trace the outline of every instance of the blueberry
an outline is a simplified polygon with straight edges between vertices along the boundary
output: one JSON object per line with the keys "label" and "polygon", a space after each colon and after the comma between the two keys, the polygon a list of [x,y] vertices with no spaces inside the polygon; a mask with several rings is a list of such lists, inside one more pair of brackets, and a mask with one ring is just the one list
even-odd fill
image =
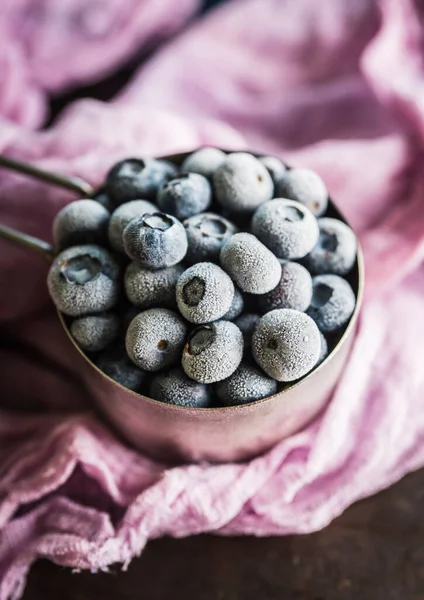
{"label": "blueberry", "polygon": [[217,261],[222,246],[237,230],[236,226],[226,219],[219,215],[210,212],[197,215],[185,220],[183,224],[186,230],[188,245],[186,260],[193,263],[204,261]]}
{"label": "blueberry", "polygon": [[176,307],[176,301],[175,294],[176,284],[178,279],[184,271],[184,267],[178,264],[173,266],[155,270],[148,269],[136,262],[131,262],[126,269],[124,281],[125,289],[127,297],[133,304],[140,308],[147,308],[155,305],[172,308]]}
{"label": "blueberry", "polygon": [[276,287],[268,293],[258,297],[258,305],[262,313],[266,313],[272,310],[280,308],[289,308],[301,311],[306,311],[310,304],[312,296],[312,280],[311,276],[305,267],[297,263],[288,261],[281,261],[282,271],[280,280]]}
{"label": "blueberry", "polygon": [[329,353],[328,344],[326,339],[322,332],[320,331],[321,346],[321,350],[320,355],[317,362],[316,367],[320,365],[327,357]]}
{"label": "blueberry", "polygon": [[325,333],[336,331],[345,325],[349,320],[354,310],[356,302],[355,295],[352,289],[347,281],[336,275],[318,275],[313,278],[313,294],[310,307],[307,312],[314,320],[317,324],[320,330]]}
{"label": "blueberry", "polygon": [[109,197],[106,193],[105,191],[101,190],[93,197],[93,200],[97,202],[106,209],[109,213],[113,212],[114,207]]}
{"label": "blueberry", "polygon": [[158,205],[161,211],[171,214],[181,220],[185,219],[202,212],[208,208],[211,202],[212,194],[211,186],[208,180],[204,177],[196,173],[182,173],[177,175],[163,184],[158,193],[157,200]]}
{"label": "blueberry", "polygon": [[180,367],[171,369],[171,370],[165,373],[161,373],[155,376],[151,384],[150,393],[151,398],[169,404],[191,408],[205,408],[211,406],[212,396],[211,388],[188,377]]}
{"label": "blueberry", "polygon": [[269,377],[257,368],[243,362],[230,377],[216,384],[217,396],[223,404],[227,406],[245,404],[261,399],[265,398],[277,392],[277,382],[273,379]]}
{"label": "blueberry", "polygon": [[305,266],[314,274],[327,274],[346,275],[352,268],[355,262],[357,246],[356,237],[352,230],[346,224],[339,220],[331,218],[323,218],[318,220],[319,228],[319,238],[317,243],[311,252],[305,257],[304,262]]}
{"label": "blueberry", "polygon": [[47,281],[50,295],[57,308],[63,313],[70,316],[79,316],[90,313],[97,313],[109,310],[118,302],[120,291],[120,267],[113,255],[105,249],[94,245],[82,245],[69,248],[60,253],[54,260],[50,268]]}
{"label": "blueberry", "polygon": [[126,347],[129,358],[139,367],[147,371],[157,371],[170,366],[179,361],[184,345],[187,332],[187,328],[183,320],[176,312],[163,308],[155,308],[140,312],[131,322],[126,333]]}
{"label": "blueberry", "polygon": [[258,160],[266,167],[270,175],[275,186],[282,180],[285,175],[287,171],[287,167],[281,160],[276,157],[272,156],[261,156]]}
{"label": "blueberry", "polygon": [[324,214],[327,208],[328,202],[328,192],[326,187],[319,175],[310,169],[302,168],[295,168],[287,171],[285,177],[277,184],[277,194],[281,197],[298,201],[305,205],[316,216],[320,216]]}
{"label": "blueberry", "polygon": [[226,158],[222,165],[215,171],[213,178],[214,189],[217,201],[224,207],[235,213],[252,213],[258,206],[272,197],[273,191],[273,183],[270,174],[264,165],[252,155],[244,152],[229,154]]}
{"label": "blueberry", "polygon": [[184,172],[190,172],[197,173],[206,177],[211,178],[218,167],[224,162],[226,155],[224,152],[216,148],[205,147],[198,150],[189,155],[183,162],[180,169]]}
{"label": "blueberry", "polygon": [[125,333],[126,332],[131,322],[135,317],[136,316],[143,310],[136,306],[132,306],[126,310],[123,314],[122,319],[122,329]]}
{"label": "blueberry", "polygon": [[321,347],[321,342],[318,328],[312,319],[302,312],[290,309],[276,309],[263,316],[255,328],[252,339],[252,351],[254,358],[260,367],[270,376],[279,381],[288,382],[298,379],[307,373],[315,366],[320,355]]}
{"label": "blueberry", "polygon": [[82,199],[70,203],[59,211],[56,216],[53,223],[53,238],[56,249],[62,250],[71,246],[86,244],[105,244],[107,240],[107,231],[110,215],[108,211],[96,201],[88,199]]}
{"label": "blueberry", "polygon": [[126,227],[123,234],[123,242],[126,253],[131,259],[135,260],[147,268],[158,269],[175,265],[183,259],[187,250],[187,237],[184,227],[175,217],[162,213],[154,213],[133,219]]}
{"label": "blueberry", "polygon": [[199,326],[192,331],[185,347],[182,359],[182,366],[186,374],[192,379],[201,383],[211,383],[219,381],[228,377],[234,372],[241,362],[243,354],[243,337],[241,332],[235,324],[229,321],[217,321],[208,325]]}
{"label": "blueberry", "polygon": [[242,294],[240,290],[235,286],[234,291],[233,299],[230,307],[228,311],[223,315],[223,319],[232,321],[238,317],[242,312],[244,308],[244,299]]}
{"label": "blueberry", "polygon": [[113,249],[124,253],[125,251],[123,243],[123,232],[127,225],[136,217],[141,217],[146,214],[150,214],[158,212],[158,208],[152,203],[146,200],[134,200],[123,204],[116,208],[112,214],[109,222],[108,233],[109,241]]}
{"label": "blueberry", "polygon": [[235,320],[235,324],[239,327],[243,335],[244,341],[244,346],[246,349],[251,347],[251,342],[254,330],[261,317],[259,314],[251,313],[244,313]]}
{"label": "blueberry", "polygon": [[95,352],[103,350],[117,337],[119,328],[119,320],[117,316],[111,313],[105,313],[106,314],[84,316],[74,320],[70,328],[70,332],[77,343],[82,349],[88,352]]}
{"label": "blueberry", "polygon": [[142,385],[146,377],[146,372],[141,370],[131,362],[126,353],[124,347],[119,346],[109,348],[100,355],[96,362],[99,369],[109,377],[119,384],[126,388],[135,392],[139,392]]}
{"label": "blueberry", "polygon": [[182,315],[190,322],[200,324],[207,323],[219,319],[228,311],[231,306],[234,294],[234,284],[228,275],[218,266],[212,263],[205,262],[195,264],[186,270],[179,278],[176,287],[176,296],[178,307]]}
{"label": "blueberry", "polygon": [[129,158],[119,162],[113,166],[107,175],[106,184],[106,190],[112,201],[115,206],[122,204],[131,200],[141,199],[154,200],[159,188],[168,178],[173,176],[177,171],[176,167],[167,161],[148,158]]}
{"label": "blueberry", "polygon": [[318,241],[319,233],[318,222],[311,212],[304,205],[294,201],[277,198],[269,201],[261,205],[255,212],[252,219],[252,233],[279,258],[293,260],[302,258],[312,250]]}
{"label": "blueberry", "polygon": [[242,291],[254,294],[264,294],[275,288],[279,281],[281,276],[281,266],[277,258],[254,236],[248,233],[236,233],[222,247],[220,255],[220,261],[223,268],[237,284]]}

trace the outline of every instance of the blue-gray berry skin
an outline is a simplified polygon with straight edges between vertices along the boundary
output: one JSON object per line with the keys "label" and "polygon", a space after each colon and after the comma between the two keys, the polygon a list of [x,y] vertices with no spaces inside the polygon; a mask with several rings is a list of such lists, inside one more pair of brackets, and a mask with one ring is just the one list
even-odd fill
{"label": "blue-gray berry skin", "polygon": [[266,167],[272,179],[275,186],[283,179],[287,171],[287,167],[281,160],[276,157],[272,156],[261,156],[258,160]]}
{"label": "blue-gray berry skin", "polygon": [[113,166],[107,175],[106,182],[106,190],[114,205],[117,206],[121,204],[132,200],[141,199],[154,200],[158,191],[161,186],[168,178],[173,176],[177,171],[176,167],[167,161],[150,158],[129,158],[119,162]]}
{"label": "blue-gray berry skin", "polygon": [[250,313],[244,313],[235,320],[235,324],[239,327],[243,335],[244,341],[244,347],[247,349],[251,347],[251,342],[254,330],[261,318],[260,314]]}
{"label": "blue-gray berry skin", "polygon": [[107,349],[97,358],[96,363],[99,369],[109,377],[124,387],[135,392],[140,392],[141,387],[146,378],[146,372],[138,368],[128,357],[124,348],[120,346],[113,346]]}
{"label": "blue-gray berry skin", "polygon": [[223,246],[220,253],[220,261],[223,268],[237,284],[242,291],[253,294],[263,294],[272,290],[279,282],[281,275],[281,266],[275,255],[263,244],[254,236],[248,233],[236,233]]}
{"label": "blue-gray berry skin", "polygon": [[356,301],[355,294],[347,281],[336,275],[326,274],[313,277],[313,293],[310,307],[307,312],[317,324],[320,330],[324,333],[336,331],[345,326],[354,312]]}
{"label": "blue-gray berry skin", "polygon": [[234,294],[234,285],[230,277],[218,266],[213,263],[203,262],[189,267],[178,279],[176,287],[176,298],[178,307],[181,313],[188,321],[198,324],[208,323],[222,318],[231,306]]}
{"label": "blue-gray berry skin", "polygon": [[206,147],[198,150],[189,155],[183,162],[180,169],[184,172],[190,172],[197,173],[204,176],[204,177],[211,178],[218,167],[224,162],[226,155],[224,152],[216,148]]}
{"label": "blue-gray berry skin", "polygon": [[277,185],[277,191],[278,196],[289,199],[295,200],[305,205],[317,217],[322,215],[326,212],[328,204],[328,192],[326,187],[320,176],[312,170],[304,168],[294,168],[287,171],[283,179]]}
{"label": "blue-gray berry skin", "polygon": [[120,294],[120,266],[112,254],[105,249],[95,245],[82,245],[68,248],[55,257],[49,271],[47,282],[50,295],[58,310],[67,315],[76,317],[88,314],[99,313],[111,309],[118,301]]}
{"label": "blue-gray berry skin", "polygon": [[252,350],[253,356],[258,365],[271,377],[281,382],[289,382],[300,378],[310,371],[316,364],[320,355],[321,343],[319,331],[315,323],[307,314],[291,309],[276,309],[263,316],[255,328],[252,339]]}
{"label": "blue-gray berry skin", "polygon": [[71,246],[86,244],[97,244],[101,245],[107,243],[107,233],[110,214],[103,206],[94,200],[86,199],[82,199],[70,203],[60,210],[55,217],[53,224],[53,238],[55,246],[57,250],[62,250]]}
{"label": "blue-gray berry skin", "polygon": [[107,194],[104,189],[100,190],[99,190],[97,194],[93,197],[93,200],[97,202],[102,206],[110,213],[112,213],[114,209],[114,206],[111,200]]}
{"label": "blue-gray berry skin", "polygon": [[143,310],[138,307],[134,306],[131,307],[124,311],[122,318],[122,328],[121,328],[124,333],[125,334],[132,320]]}
{"label": "blue-gray berry skin", "polygon": [[310,274],[305,267],[297,263],[288,261],[281,261],[282,271],[280,280],[276,287],[268,293],[258,297],[258,305],[262,313],[266,313],[272,310],[280,308],[289,308],[301,311],[306,311],[310,304],[312,297],[312,279]]}
{"label": "blue-gray berry skin", "polygon": [[255,367],[246,363],[242,363],[230,377],[216,384],[216,392],[218,397],[222,404],[228,406],[245,404],[259,400],[277,393],[277,382]]}
{"label": "blue-gray berry skin", "polygon": [[79,346],[84,350],[88,352],[95,352],[103,350],[112,342],[116,339],[119,331],[119,319],[115,314],[109,313],[103,313],[105,314],[84,316],[76,319],[72,322],[70,329],[71,334]]}
{"label": "blue-gray berry skin", "polygon": [[174,215],[177,218],[182,220],[205,211],[210,206],[212,197],[212,190],[208,179],[201,175],[196,173],[180,173],[162,185],[157,196],[157,201],[160,211]]}
{"label": "blue-gray berry skin", "polygon": [[175,217],[162,213],[152,213],[132,220],[126,227],[123,234],[123,242],[126,253],[130,258],[138,262],[145,267],[153,269],[160,269],[174,265],[182,261],[187,251],[187,236],[183,225]]}
{"label": "blue-gray berry skin", "polygon": [[226,320],[234,321],[242,312],[244,308],[244,300],[243,295],[239,289],[235,286],[234,291],[233,299],[230,307],[228,311],[224,314],[222,318]]}
{"label": "blue-gray berry skin", "polygon": [[221,320],[207,325],[199,326],[191,332],[182,357],[182,366],[186,374],[192,379],[201,383],[213,383],[229,377],[237,368],[242,360],[243,352],[243,337],[241,332],[233,322]]}
{"label": "blue-gray berry skin", "polygon": [[150,397],[156,400],[169,404],[190,408],[206,408],[212,405],[212,392],[211,387],[193,380],[188,377],[180,367],[156,375],[153,379],[150,388]]}
{"label": "blue-gray berry skin", "polygon": [[320,330],[321,347],[321,351],[316,366],[317,367],[326,359],[329,353],[328,344],[328,343],[325,337],[321,331]]}
{"label": "blue-gray berry skin", "polygon": [[187,333],[187,327],[183,320],[176,312],[163,308],[153,308],[139,313],[131,322],[126,333],[126,348],[129,358],[140,368],[144,370],[154,372],[171,366],[180,360]]}
{"label": "blue-gray berry skin", "polygon": [[218,202],[222,206],[235,213],[250,214],[262,203],[272,198],[274,186],[271,176],[265,166],[256,158],[253,155],[243,152],[229,154],[223,163],[214,173],[213,180],[215,195]]}
{"label": "blue-gray berry skin", "polygon": [[356,259],[357,243],[356,237],[351,228],[341,221],[333,218],[323,218],[318,220],[319,228],[319,238],[316,245],[309,254],[305,257],[303,262],[312,274],[327,274],[346,275],[353,267]]}
{"label": "blue-gray berry skin", "polygon": [[251,225],[252,233],[280,259],[296,260],[302,258],[312,251],[318,240],[319,234],[318,222],[306,206],[298,202],[281,198],[277,198],[262,204],[254,213]]}
{"label": "blue-gray berry skin", "polygon": [[108,232],[109,242],[113,249],[123,253],[125,252],[123,241],[123,232],[127,225],[136,217],[141,217],[146,214],[150,214],[158,212],[158,209],[156,205],[146,200],[132,200],[134,201],[127,202],[117,207],[112,214],[109,223]]}
{"label": "blue-gray berry skin", "polygon": [[136,262],[131,262],[126,269],[124,280],[125,291],[128,298],[132,304],[139,308],[148,308],[153,306],[157,306],[173,308],[176,307],[176,284],[178,279],[184,271],[184,267],[180,264],[175,265],[161,269],[152,270],[147,268]]}
{"label": "blue-gray berry skin", "polygon": [[217,261],[223,244],[237,231],[237,227],[227,219],[215,213],[207,212],[192,217],[185,220],[183,224],[186,230],[188,245],[186,260],[192,263],[207,261]]}

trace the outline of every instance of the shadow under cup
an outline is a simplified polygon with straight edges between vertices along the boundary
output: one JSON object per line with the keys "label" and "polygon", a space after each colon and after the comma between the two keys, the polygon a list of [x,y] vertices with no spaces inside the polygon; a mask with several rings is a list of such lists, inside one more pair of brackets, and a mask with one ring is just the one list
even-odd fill
{"label": "shadow under cup", "polygon": [[[249,404],[229,407],[193,409],[170,405],[153,400],[124,388],[98,369],[76,344],[71,335],[63,316],[59,313],[60,320],[71,342],[81,376],[85,382],[95,406],[107,420],[115,431],[135,447],[156,459],[174,463],[207,461],[212,462],[238,461],[251,458],[266,451],[279,441],[298,431],[315,418],[326,405],[345,365],[353,342],[362,299],[364,282],[364,269],[361,249],[358,245],[356,264],[347,278],[356,295],[356,308],[347,326],[329,355],[321,365],[303,378],[275,395]],[[331,201],[326,215],[346,221]],[[179,164],[189,153],[163,157]]]}

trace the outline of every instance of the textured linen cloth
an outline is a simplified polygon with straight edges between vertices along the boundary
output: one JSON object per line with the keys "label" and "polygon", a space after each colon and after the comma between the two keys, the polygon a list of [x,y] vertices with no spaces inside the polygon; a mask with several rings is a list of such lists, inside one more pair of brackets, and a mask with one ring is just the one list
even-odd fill
{"label": "textured linen cloth", "polygon": [[[76,174],[98,185],[112,161],[130,154],[163,154],[208,144],[275,152],[293,163],[316,168],[359,235],[365,251],[367,278],[366,296],[357,337],[345,371],[325,412],[305,429],[247,464],[168,466],[154,462],[124,445],[85,406],[90,393],[80,380],[46,292],[45,281],[48,265],[39,257],[0,241],[0,600],[20,596],[29,567],[38,556],[72,567],[99,570],[117,561],[125,565],[142,550],[148,539],[163,535],[182,536],[208,531],[223,534],[275,535],[310,532],[323,527],[356,500],[388,486],[409,471],[424,465],[424,371],[421,366],[424,347],[424,174],[423,163],[424,120],[423,3],[416,0],[321,0],[234,0],[191,25],[155,54],[114,102],[80,101],[68,108],[57,123],[46,131],[29,130],[40,124],[46,92],[84,81],[118,63],[145,37],[128,18],[121,28],[131,30],[132,44],[117,43],[116,58],[110,46],[126,34],[120,29],[98,45],[88,33],[86,42],[93,47],[92,67],[70,56],[70,65],[45,50],[37,57],[20,49],[24,73],[19,78],[21,109],[7,101],[7,78],[1,83],[0,151],[52,168]],[[8,172],[0,172],[0,221],[49,240],[53,214],[74,196]],[[32,24],[34,41],[45,26],[54,49],[57,41],[54,22],[46,18]],[[3,6],[24,6],[33,15],[39,5],[56,9],[63,3],[9,0]],[[19,37],[12,25],[15,13],[2,10],[0,20],[12,41]],[[72,34],[63,40],[72,55],[74,46]],[[163,4],[126,1],[128,7]],[[16,408],[40,410],[37,414],[11,412]],[[186,19],[195,5],[186,2]]]}

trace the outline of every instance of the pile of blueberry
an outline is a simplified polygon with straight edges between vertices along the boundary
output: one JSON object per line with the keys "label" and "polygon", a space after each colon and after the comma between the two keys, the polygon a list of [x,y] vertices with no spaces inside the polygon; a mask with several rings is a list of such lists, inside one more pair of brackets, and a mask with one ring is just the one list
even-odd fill
{"label": "pile of blueberry", "polygon": [[357,248],[355,235],[343,221],[325,216],[328,206],[328,193],[322,179],[310,169],[289,168],[276,157],[256,157],[246,152],[226,153],[214,148],[204,148],[187,156],[180,168],[168,161],[157,159],[126,159],[113,166],[108,174],[103,191],[94,198],[74,201],[59,212],[52,227],[57,254],[48,276],[49,292],[58,309],[67,317],[72,336],[102,371],[125,387],[160,401],[187,407],[205,407],[243,404],[270,396],[283,386],[300,379],[322,362],[341,335],[355,308],[355,294],[345,277],[355,265]]}

